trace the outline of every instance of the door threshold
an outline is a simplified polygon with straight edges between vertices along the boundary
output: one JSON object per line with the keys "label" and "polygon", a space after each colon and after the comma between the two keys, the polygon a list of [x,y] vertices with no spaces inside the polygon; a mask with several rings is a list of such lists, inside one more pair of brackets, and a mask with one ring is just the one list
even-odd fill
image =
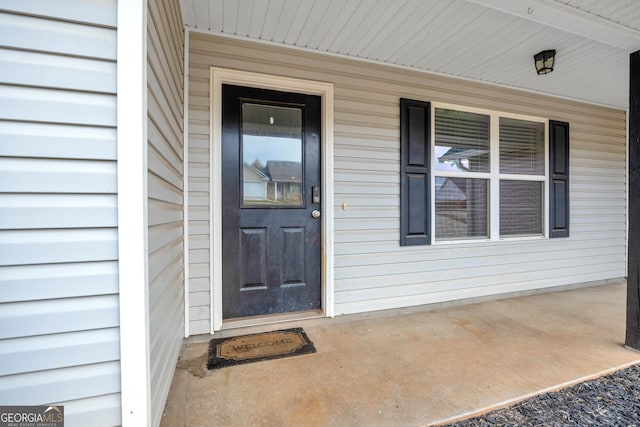
{"label": "door threshold", "polygon": [[229,319],[222,322],[221,331],[233,329],[281,323],[327,317],[322,310],[310,310],[299,312],[289,313],[247,317]]}

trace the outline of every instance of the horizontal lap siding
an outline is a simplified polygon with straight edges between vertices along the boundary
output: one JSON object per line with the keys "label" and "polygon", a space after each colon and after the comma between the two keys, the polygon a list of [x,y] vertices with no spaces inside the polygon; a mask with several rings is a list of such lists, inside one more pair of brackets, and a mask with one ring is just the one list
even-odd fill
{"label": "horizontal lap siding", "polygon": [[0,274],[0,399],[4,405],[65,404],[66,426],[120,425],[120,362],[117,245],[116,104],[116,2],[111,0],[86,1],[66,0],[55,2],[36,0],[30,2],[7,0],[0,5],[0,100]]}
{"label": "horizontal lap siding", "polygon": [[[276,47],[248,43],[192,33],[190,56],[190,147],[203,153],[199,162],[190,164],[190,178],[202,180],[197,204],[190,203],[191,209],[207,213],[209,198],[207,183],[209,127],[209,66],[215,66],[329,82],[335,85],[334,127],[335,229],[335,313],[340,314],[401,307],[625,277],[626,180],[625,113],[621,111],[449,78]],[[407,247],[399,247],[400,196],[399,101],[401,97],[469,106],[571,122],[571,238]],[[208,254],[208,232],[189,236],[203,256]],[[197,277],[200,288],[191,295],[208,294],[208,269],[201,268]],[[201,304],[209,304],[203,296]]]}
{"label": "horizontal lap siding", "polygon": [[[209,246],[210,214],[210,197],[209,193],[210,183],[209,110],[208,88],[209,76],[207,68],[206,75],[195,77],[190,74],[189,83],[189,113],[188,137],[189,161],[188,165],[189,187],[189,294],[189,330],[192,335],[210,333],[210,270],[211,254]],[[193,71],[195,64],[191,61],[189,67],[189,73]]]}
{"label": "horizontal lap siding", "polygon": [[159,425],[184,335],[184,256],[183,191],[184,187],[183,156],[183,27],[177,1],[169,0],[148,1],[148,170],[149,224],[148,237],[149,259],[149,293],[151,425]]}

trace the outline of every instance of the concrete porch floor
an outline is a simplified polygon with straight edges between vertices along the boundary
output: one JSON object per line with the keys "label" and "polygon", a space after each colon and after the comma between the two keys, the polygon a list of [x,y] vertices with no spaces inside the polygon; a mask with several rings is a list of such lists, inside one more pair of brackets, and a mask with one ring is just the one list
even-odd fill
{"label": "concrete porch floor", "polygon": [[260,362],[210,371],[206,370],[208,336],[186,340],[173,381],[161,427],[191,426],[424,426],[481,412],[537,394],[594,377],[640,362],[640,353],[625,348],[626,282],[619,281],[604,285],[418,312],[392,312],[310,320],[221,333],[217,337],[302,326],[316,346],[316,354]]}

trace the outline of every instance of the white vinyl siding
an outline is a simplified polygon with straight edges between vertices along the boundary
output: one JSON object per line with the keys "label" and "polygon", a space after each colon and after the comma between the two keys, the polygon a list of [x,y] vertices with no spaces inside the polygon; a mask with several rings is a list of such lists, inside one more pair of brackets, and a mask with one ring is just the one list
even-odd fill
{"label": "white vinyl siding", "polygon": [[183,224],[183,67],[184,34],[178,1],[148,1],[148,76],[148,195],[149,303],[151,426],[159,425],[184,335],[184,253]]}
{"label": "white vinyl siding", "polygon": [[[625,111],[617,110],[402,69],[262,44],[245,42],[191,32],[190,45],[189,93],[190,271],[190,329],[192,334],[209,332],[209,161],[210,122],[209,66],[215,66],[333,83],[335,87],[334,133],[335,151],[335,314],[343,314],[410,306],[625,277],[626,160],[625,155]],[[547,118],[569,122],[571,127],[571,238],[497,241],[414,247],[399,247],[400,187],[399,98],[407,98],[505,112],[511,114]]]}
{"label": "white vinyl siding", "polygon": [[64,404],[67,427],[117,425],[121,423],[117,223],[116,134],[116,0],[83,1],[7,0],[0,5],[0,216],[0,358],[0,401],[3,405]]}
{"label": "white vinyl siding", "polygon": [[[189,283],[189,330],[191,335],[210,333],[211,327],[210,310],[210,277],[211,253],[209,245],[209,234],[211,217],[210,206],[210,179],[209,114],[208,86],[203,94],[201,86],[209,84],[209,69],[206,67],[206,75],[195,78],[190,74],[189,86],[188,127],[188,169],[189,237],[189,275],[187,279]],[[192,57],[190,55],[189,74],[193,69]],[[193,83],[197,82],[197,93],[193,87]]]}

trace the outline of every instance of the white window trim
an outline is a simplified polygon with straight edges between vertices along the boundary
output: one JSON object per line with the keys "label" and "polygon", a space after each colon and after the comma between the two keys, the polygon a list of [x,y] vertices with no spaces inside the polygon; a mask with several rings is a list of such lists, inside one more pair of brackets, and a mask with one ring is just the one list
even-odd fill
{"label": "white window trim", "polygon": [[[212,259],[210,270],[210,310],[210,334],[223,328],[222,307],[222,178],[221,174],[222,154],[221,150],[222,84],[232,84],[252,87],[316,95],[320,96],[322,100],[321,124],[322,140],[322,224],[321,265],[323,301],[322,308],[325,316],[334,318],[334,222],[333,207],[334,203],[333,130],[333,84],[223,68],[210,67],[210,98],[211,102],[210,135],[211,140],[210,199],[212,218],[210,222],[210,247],[212,251]],[[256,324],[261,324],[260,318],[256,318]]]}
{"label": "white window trim", "polygon": [[[431,102],[430,130],[431,134],[430,161],[430,209],[431,245],[469,244],[505,241],[538,240],[549,240],[549,134],[549,119],[540,117],[505,112],[501,111],[436,102]],[[486,115],[490,116],[490,172],[469,172],[445,171],[436,170],[435,145],[435,109],[448,109]],[[441,240],[436,240],[435,197],[435,177],[453,177],[487,179],[489,196],[487,209],[489,218],[488,230],[489,238],[468,238]],[[545,171],[544,175],[534,175],[500,174],[499,169],[499,121],[501,117],[542,123],[544,127],[544,157]],[[501,179],[508,180],[531,181],[544,182],[544,194],[542,234],[531,236],[500,236],[500,201],[499,184]],[[497,189],[492,188],[497,185]]]}

